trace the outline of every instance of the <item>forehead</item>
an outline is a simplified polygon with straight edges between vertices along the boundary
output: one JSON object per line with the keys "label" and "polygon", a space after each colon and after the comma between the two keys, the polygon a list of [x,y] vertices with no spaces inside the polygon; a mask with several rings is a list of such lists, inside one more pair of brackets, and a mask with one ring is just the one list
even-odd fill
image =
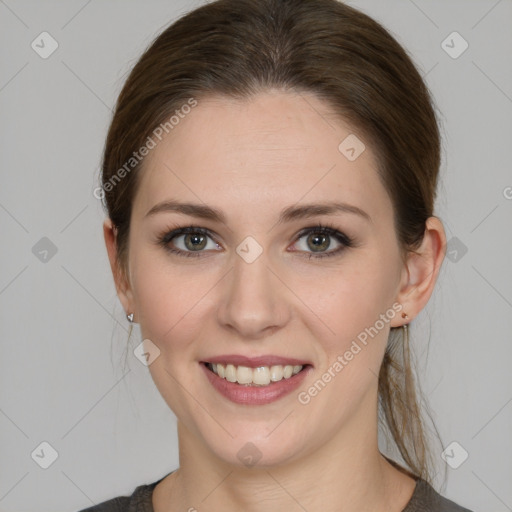
{"label": "forehead", "polygon": [[262,93],[245,100],[217,97],[200,100],[156,146],[147,156],[134,207],[145,212],[155,204],[171,196],[189,200],[202,201],[225,210],[231,204],[242,209],[263,211],[273,206],[277,209],[303,200],[345,200],[360,205],[365,203],[377,215],[390,206],[387,194],[378,177],[375,157],[361,134],[355,134],[349,126],[330,111],[328,106],[312,94],[275,92]]}

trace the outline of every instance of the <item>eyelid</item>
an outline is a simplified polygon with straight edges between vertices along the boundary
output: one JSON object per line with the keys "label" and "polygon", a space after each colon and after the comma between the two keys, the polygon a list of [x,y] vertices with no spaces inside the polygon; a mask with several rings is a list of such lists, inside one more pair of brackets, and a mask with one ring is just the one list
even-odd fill
{"label": "eyelid", "polygon": [[157,237],[166,243],[170,242],[174,238],[183,235],[191,233],[197,233],[202,234],[208,236],[218,244],[220,243],[216,239],[216,235],[211,231],[209,229],[191,225],[189,226],[178,226],[174,228],[165,229],[162,234]]}
{"label": "eyelid", "polygon": [[296,235],[296,241],[310,233],[321,233],[326,234],[335,238],[341,243],[345,245],[349,246],[353,244],[353,239],[340,230],[333,226],[328,223],[320,223],[315,225],[304,228]]}
{"label": "eyelid", "polygon": [[157,236],[157,243],[163,247],[167,251],[171,253],[186,257],[203,257],[210,251],[186,251],[169,246],[171,241],[177,238],[191,233],[204,235],[212,239],[217,246],[220,245],[215,236],[209,229],[190,225],[188,226],[178,226],[167,229]]}
{"label": "eyelid", "polygon": [[356,246],[355,240],[331,224],[327,222],[322,223],[319,223],[313,226],[309,226],[301,230],[296,236],[294,244],[306,235],[313,233],[320,233],[336,239],[336,240],[341,246],[335,249],[322,252],[313,252],[295,251],[299,256],[308,258],[309,259],[318,259],[332,257],[339,255],[347,249]]}

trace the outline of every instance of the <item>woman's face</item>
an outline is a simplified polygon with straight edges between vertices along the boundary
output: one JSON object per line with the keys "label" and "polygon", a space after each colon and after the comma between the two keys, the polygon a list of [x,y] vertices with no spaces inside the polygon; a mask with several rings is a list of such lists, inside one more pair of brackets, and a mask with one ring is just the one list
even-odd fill
{"label": "woman's face", "polygon": [[[378,177],[372,148],[355,138],[349,127],[330,115],[327,106],[313,95],[270,92],[243,101],[221,98],[200,101],[148,155],[133,206],[129,246],[129,299],[148,351],[158,355],[148,367],[163,398],[205,454],[233,464],[271,465],[291,461],[326,446],[334,447],[339,436],[352,435],[355,443],[376,431],[376,405],[378,374],[390,328],[403,324],[397,299],[404,273],[394,226],[391,200]],[[225,378],[213,373],[204,363],[223,362]],[[250,387],[237,382],[252,378],[263,385]],[[173,230],[190,227],[190,232],[167,236]],[[175,209],[172,205],[194,205]]]}

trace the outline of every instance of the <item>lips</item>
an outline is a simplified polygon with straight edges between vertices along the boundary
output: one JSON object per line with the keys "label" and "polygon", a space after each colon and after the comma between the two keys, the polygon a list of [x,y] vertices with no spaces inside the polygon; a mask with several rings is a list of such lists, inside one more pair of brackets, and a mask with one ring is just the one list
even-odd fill
{"label": "lips", "polygon": [[[236,382],[231,382],[221,377],[208,368],[209,363],[201,363],[200,366],[207,380],[220,395],[235,403],[245,405],[262,405],[269,404],[283,398],[291,393],[298,388],[307,376],[311,373],[313,369],[311,365],[307,364],[297,373],[287,378],[283,378],[277,382],[271,382],[267,385],[258,386],[254,385],[242,385]],[[278,361],[282,361],[287,359],[280,358]],[[290,364],[284,367],[291,368]],[[219,366],[223,363],[215,363]],[[253,359],[251,363],[256,364]],[[247,358],[244,359],[247,365]],[[287,361],[297,361],[289,359]],[[267,358],[263,360],[271,360]]]}
{"label": "lips", "polygon": [[228,354],[219,356],[213,356],[200,361],[200,365],[211,385],[223,396],[233,402],[246,405],[263,405],[276,401],[293,392],[313,370],[313,366],[308,360],[272,355],[264,355],[252,357],[235,354]]}

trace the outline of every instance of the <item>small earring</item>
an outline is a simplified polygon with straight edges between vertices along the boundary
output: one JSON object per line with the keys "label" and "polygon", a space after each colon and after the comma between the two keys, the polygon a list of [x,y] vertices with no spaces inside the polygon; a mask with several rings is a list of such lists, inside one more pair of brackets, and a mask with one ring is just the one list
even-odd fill
{"label": "small earring", "polygon": [[[402,325],[402,326],[404,333],[406,332],[408,328],[408,324],[406,323]],[[402,312],[402,318],[406,320],[409,318],[407,314],[404,312]]]}
{"label": "small earring", "polygon": [[134,315],[134,313],[131,313],[126,315],[127,320],[131,323],[133,323]]}

